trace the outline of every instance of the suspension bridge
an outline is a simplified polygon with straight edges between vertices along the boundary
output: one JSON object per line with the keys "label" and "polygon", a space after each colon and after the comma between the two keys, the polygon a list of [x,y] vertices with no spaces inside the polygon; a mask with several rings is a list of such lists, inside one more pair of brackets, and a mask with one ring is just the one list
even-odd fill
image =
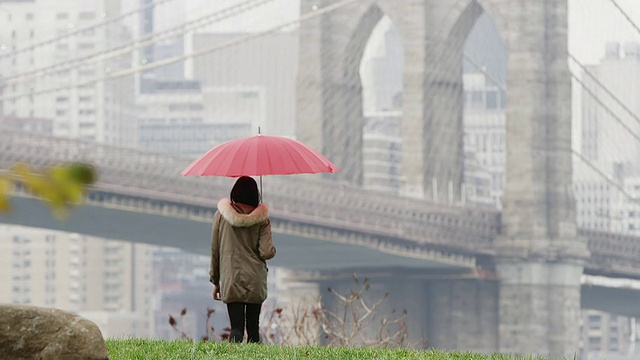
{"label": "suspension bridge", "polygon": [[[567,0],[532,2],[523,0],[389,1],[301,1],[298,15],[267,22],[254,21],[233,29],[234,21],[265,10],[275,1],[243,1],[230,6],[202,6],[197,16],[180,15],[169,0],[149,2],[134,10],[105,8],[104,13],[57,14],[52,33],[36,37],[29,28],[0,31],[0,83],[2,168],[21,161],[38,167],[64,161],[87,161],[99,166],[101,181],[68,224],[52,223],[27,195],[17,194],[18,204],[28,209],[5,218],[6,222],[91,234],[105,237],[180,247],[203,254],[202,242],[176,240],[189,229],[195,238],[206,238],[216,199],[227,194],[229,182],[222,179],[182,179],[177,174],[193,155],[217,142],[239,135],[248,136],[258,124],[271,134],[295,137],[323,152],[345,171],[335,178],[270,178],[264,191],[288,256],[279,256],[282,266],[332,273],[363,269],[383,269],[393,278],[401,268],[414,273],[398,290],[400,298],[418,288],[425,300],[416,307],[433,346],[474,350],[569,355],[577,349],[580,306],[636,315],[634,286],[615,282],[621,277],[632,282],[639,276],[639,243],[633,213],[639,213],[634,184],[640,146],[640,120],[634,99],[633,77],[614,77],[616,65],[633,74],[640,61],[640,48],[597,45],[604,58],[599,66],[588,54],[596,52],[571,43],[570,19],[606,12],[598,26],[605,30],[613,22],[637,40],[640,30],[629,11],[615,0],[592,0],[589,7],[570,7]],[[477,180],[493,170],[499,208],[489,208],[467,192],[483,187]],[[497,126],[499,133],[469,133],[468,115],[481,108]],[[491,90],[466,90],[466,73],[480,74]],[[27,4],[12,4],[10,17],[43,16]],[[381,176],[393,185],[381,192],[369,186]],[[366,123],[384,123],[382,134],[367,134]],[[201,147],[172,148],[171,143],[192,143],[197,136]],[[36,134],[39,125],[49,120],[50,134]],[[375,34],[385,39],[376,51],[370,43]],[[31,133],[5,129],[16,122]],[[152,224],[162,226],[155,232],[144,231]],[[154,16],[170,19],[164,23],[154,21]],[[110,218],[123,222],[114,227]]]}

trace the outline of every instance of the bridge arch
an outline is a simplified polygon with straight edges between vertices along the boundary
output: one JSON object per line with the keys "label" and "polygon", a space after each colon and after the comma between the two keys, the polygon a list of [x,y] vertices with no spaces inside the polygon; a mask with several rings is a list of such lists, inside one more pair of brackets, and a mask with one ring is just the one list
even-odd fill
{"label": "bridge arch", "polygon": [[[463,171],[462,120],[463,113],[462,54],[464,43],[475,22],[487,6],[492,12],[496,5],[490,1],[462,0],[447,2],[427,0],[420,2],[381,0],[355,2],[344,9],[326,14],[319,19],[306,22],[301,27],[301,50],[297,97],[297,135],[299,139],[321,150],[342,168],[341,179],[361,185],[363,179],[362,132],[363,117],[362,104],[362,85],[359,72],[365,47],[375,27],[384,15],[388,16],[401,36],[407,66],[403,67],[402,136],[403,140],[402,173],[405,194],[415,197],[437,197],[445,200],[452,188],[455,197],[459,198]],[[315,1],[301,0],[302,14],[318,9]]]}

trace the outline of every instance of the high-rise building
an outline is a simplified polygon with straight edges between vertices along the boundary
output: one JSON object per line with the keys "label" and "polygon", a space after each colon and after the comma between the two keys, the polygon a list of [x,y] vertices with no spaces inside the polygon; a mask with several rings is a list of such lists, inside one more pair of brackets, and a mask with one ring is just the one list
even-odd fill
{"label": "high-rise building", "polygon": [[147,79],[141,83],[141,91],[136,98],[139,127],[139,146],[143,149],[172,154],[192,157],[201,155],[212,146],[214,129],[212,124],[208,123],[204,117],[203,97],[200,85],[197,81],[179,80],[155,80]]}
{"label": "high-rise building", "polygon": [[365,48],[360,70],[362,82],[363,111],[362,148],[363,174],[363,188],[394,193],[398,193],[402,186],[402,173],[401,169],[402,159],[402,72],[404,57],[400,36],[390,19],[385,16],[380,21],[373,31]]}
{"label": "high-rise building", "polygon": [[[585,86],[582,92],[580,114],[580,140],[582,156],[592,165],[586,165],[581,161],[574,162],[576,213],[577,223],[580,228],[608,231],[619,233],[635,233],[640,231],[639,223],[640,207],[628,197],[640,194],[640,163],[638,159],[640,144],[629,132],[639,133],[640,125],[629,112],[636,113],[640,110],[640,102],[634,95],[637,84],[640,79],[640,44],[628,43],[622,47],[617,43],[609,43],[606,47],[605,57],[599,64],[587,67],[581,79]],[[584,310],[582,319],[581,359],[636,359],[638,355],[633,348],[636,340],[636,328],[634,319],[592,310]],[[590,166],[595,166],[599,171],[594,171]],[[605,174],[609,179],[602,178]]]}
{"label": "high-rise building", "polygon": [[[242,86],[222,87],[208,86],[203,88],[204,106],[204,116],[207,122],[214,125],[214,140],[215,144],[242,137],[256,135],[261,128],[262,133],[270,134],[267,116],[268,90],[261,86]],[[267,124],[266,131],[262,124]]]}
{"label": "high-rise building", "polygon": [[640,354],[636,351],[634,342],[637,341],[635,333],[637,329],[636,328],[635,320],[620,316],[613,315],[591,310],[585,310],[582,315],[580,347],[580,359],[589,360],[611,359],[614,360],[628,360],[637,359]]}
{"label": "high-rise building", "polygon": [[264,89],[259,87],[234,87],[228,88],[208,87],[202,88],[199,82],[190,80],[146,80],[142,84],[144,90],[136,97],[139,121],[139,146],[145,149],[190,157],[198,157],[216,145],[229,140],[256,135],[261,124],[265,123],[265,105],[266,99]]}
{"label": "high-rise building", "polygon": [[[170,315],[179,322],[178,329],[185,332],[188,337],[199,339],[206,335],[207,325],[213,328],[218,336],[222,333],[224,328],[229,325],[226,306],[221,302],[212,300],[212,293],[213,287],[209,279],[210,257],[192,254],[173,248],[155,247],[153,251],[154,273],[154,292],[155,336],[164,339],[181,338],[181,333],[171,327],[168,320]],[[207,324],[207,311],[208,307],[215,310]],[[180,316],[182,309],[186,309],[186,316]]]}
{"label": "high-rise building", "polygon": [[484,73],[478,72],[468,72],[463,75],[465,93],[464,114],[464,139],[465,165],[464,172],[465,200],[484,206],[500,208],[505,181],[506,139],[506,99],[505,94],[498,85],[490,81]]}
{"label": "high-rise building", "polygon": [[0,116],[0,127],[6,129],[32,133],[41,135],[45,135],[49,136],[53,135],[53,123],[51,119],[37,118],[23,118],[12,116],[5,116],[3,117]]}
{"label": "high-rise building", "polygon": [[582,153],[585,158],[596,165],[609,176],[613,175],[615,164],[626,163],[632,163],[639,164],[640,154],[640,143],[633,135],[640,133],[640,123],[635,114],[640,113],[640,100],[637,96],[637,86],[640,82],[640,43],[627,43],[621,48],[620,43],[608,43],[606,49],[606,55],[598,65],[587,66],[582,78],[586,88],[582,93],[582,108],[581,137]]}
{"label": "high-rise building", "polygon": [[153,310],[151,302],[153,288],[151,248],[147,245],[106,240],[73,234],[11,226],[0,226],[0,250],[4,255],[0,267],[0,286],[7,291],[0,292],[0,302],[51,307],[79,313],[97,322],[105,336],[126,336],[153,337]]}
{"label": "high-rise building", "polygon": [[[234,108],[240,110],[248,100],[252,109],[256,106],[256,100],[263,108],[262,113],[252,110],[251,135],[257,134],[257,125],[261,126],[262,134],[295,137],[295,98],[299,40],[296,32],[277,32],[251,40],[239,41],[245,34],[239,33],[198,33],[193,35],[189,51],[198,51],[219,46],[219,50],[194,58],[192,68],[184,70],[202,83],[206,108],[210,100],[220,104],[226,102],[226,109]],[[219,115],[215,106],[207,110],[206,117],[217,116],[210,121],[218,122]],[[233,113],[228,113],[225,123],[235,122]],[[222,46],[232,41],[238,41],[234,46]],[[235,116],[248,115],[240,113]]]}
{"label": "high-rise building", "polygon": [[367,118],[369,114],[389,111],[400,111],[402,107],[402,77],[404,62],[404,54],[401,37],[399,33],[389,18],[385,15],[374,29],[365,48],[360,69],[360,75],[362,82],[363,104],[363,112]]}
{"label": "high-rise building", "polygon": [[[121,23],[101,24],[108,17],[120,15],[120,0],[40,0],[36,1],[0,1],[3,10],[0,15],[0,74],[3,79],[1,124],[4,115],[22,118],[45,118],[53,120],[53,135],[71,137],[119,145],[133,146],[137,140],[137,129],[134,111],[134,84],[132,75],[102,79],[119,70],[131,67],[131,52],[122,52],[115,56],[96,55],[130,42],[132,36]],[[37,76],[29,78],[30,72],[39,71]],[[80,58],[88,59],[79,63],[73,61]]]}
{"label": "high-rise building", "polygon": [[366,113],[363,129],[363,187],[374,190],[396,193],[400,192],[401,184],[402,141],[401,132],[401,125],[402,115],[401,111],[385,111]]}

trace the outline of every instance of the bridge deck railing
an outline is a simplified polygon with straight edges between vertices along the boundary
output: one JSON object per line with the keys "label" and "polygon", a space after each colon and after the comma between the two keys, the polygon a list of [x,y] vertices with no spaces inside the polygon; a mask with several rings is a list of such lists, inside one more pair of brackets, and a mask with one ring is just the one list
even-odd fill
{"label": "bridge deck railing", "polygon": [[[274,214],[285,217],[301,216],[328,224],[357,229],[364,232],[379,233],[420,244],[436,245],[473,253],[490,253],[493,240],[499,232],[499,212],[431,202],[367,190],[349,184],[333,181],[326,177],[303,175],[270,177],[265,178],[265,197],[269,201]],[[219,198],[229,195],[230,179],[212,177],[202,178],[185,178],[178,174],[193,160],[169,155],[115,147],[78,140],[44,136],[0,129],[0,166],[5,167],[21,161],[33,166],[47,166],[61,162],[84,161],[96,165],[100,174],[100,184],[124,187],[141,193],[147,190],[181,199],[197,199],[210,203],[213,208]],[[582,234],[588,238],[594,267],[611,269],[617,267],[624,269],[640,268],[640,241],[637,237],[583,230]]]}

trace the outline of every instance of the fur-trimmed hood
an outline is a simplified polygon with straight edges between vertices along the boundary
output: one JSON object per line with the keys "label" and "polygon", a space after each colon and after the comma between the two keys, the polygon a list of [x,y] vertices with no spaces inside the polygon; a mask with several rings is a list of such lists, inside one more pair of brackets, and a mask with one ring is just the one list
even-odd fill
{"label": "fur-trimmed hood", "polygon": [[266,204],[259,204],[250,214],[242,214],[235,210],[231,203],[230,199],[224,198],[219,201],[217,207],[223,218],[235,227],[249,227],[263,222],[267,220],[269,216],[269,211]]}

